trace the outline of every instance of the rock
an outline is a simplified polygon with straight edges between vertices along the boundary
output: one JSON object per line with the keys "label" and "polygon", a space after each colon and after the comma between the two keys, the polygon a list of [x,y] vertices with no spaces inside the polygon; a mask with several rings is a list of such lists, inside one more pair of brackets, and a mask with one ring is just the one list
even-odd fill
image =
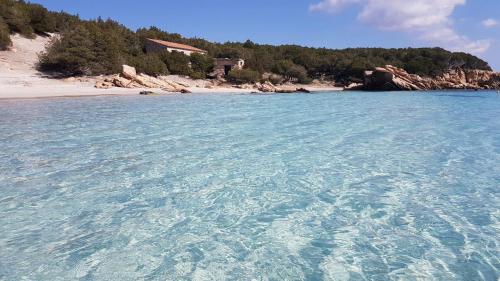
{"label": "rock", "polygon": [[264,80],[266,80],[274,84],[279,84],[284,82],[285,80],[285,78],[283,76],[276,74],[268,72],[264,72],[266,73],[263,73],[262,78]]}
{"label": "rock", "polygon": [[394,90],[401,91],[428,90],[453,89],[471,89],[475,90],[479,89],[496,88],[500,87],[500,73],[496,73],[491,71],[479,70],[475,70],[453,69],[437,77],[421,77],[417,75],[408,73],[404,70],[387,64],[385,67],[376,69],[372,71],[365,71],[365,77],[362,89],[367,90],[375,90],[390,91]]}
{"label": "rock", "polygon": [[188,93],[192,93],[190,90],[186,89],[181,89],[180,92],[184,94]]}
{"label": "rock", "polygon": [[254,88],[255,88],[262,92],[267,93],[295,93],[299,92],[306,93],[310,93],[310,91],[303,87],[297,87],[292,84],[277,86],[268,81],[263,82],[265,83],[260,83],[258,82],[254,84]]}
{"label": "rock", "polygon": [[96,83],[96,87],[105,88],[113,86],[125,88],[149,88],[162,89],[169,92],[180,92],[185,93],[190,92],[185,85],[168,80],[166,77],[161,76],[157,78],[144,74],[137,74],[136,69],[133,67],[127,65],[123,65],[121,74],[109,77],[105,77],[101,80]]}
{"label": "rock", "polygon": [[297,87],[296,92],[307,93],[311,93],[311,91],[305,88],[298,88]]}
{"label": "rock", "polygon": [[105,81],[97,81],[95,85],[96,88],[101,89],[108,89],[113,87],[115,85],[111,82]]}
{"label": "rock", "polygon": [[276,87],[275,88],[274,92],[279,93],[293,93],[297,92],[297,88],[293,86],[289,85],[282,85],[284,86]]}
{"label": "rock", "polygon": [[[352,83],[344,87],[344,90],[359,90],[363,89],[363,84],[359,83]],[[370,73],[371,75],[371,72]],[[365,74],[366,76],[366,73]]]}
{"label": "rock", "polygon": [[136,69],[133,67],[126,65],[122,65],[122,70],[121,75],[126,78],[133,80],[137,75]]}
{"label": "rock", "polygon": [[156,93],[151,91],[142,91],[138,94],[143,95],[156,95]]}
{"label": "rock", "polygon": [[254,85],[248,84],[243,84],[239,85],[234,86],[239,89],[253,89],[254,87]]}
{"label": "rock", "polygon": [[134,81],[118,76],[113,79],[113,84],[118,87],[127,88],[134,88]]}
{"label": "rock", "polygon": [[259,83],[259,82],[255,84],[255,88],[262,92],[277,92],[277,87],[272,84],[271,82],[267,81],[263,82],[265,83]]}

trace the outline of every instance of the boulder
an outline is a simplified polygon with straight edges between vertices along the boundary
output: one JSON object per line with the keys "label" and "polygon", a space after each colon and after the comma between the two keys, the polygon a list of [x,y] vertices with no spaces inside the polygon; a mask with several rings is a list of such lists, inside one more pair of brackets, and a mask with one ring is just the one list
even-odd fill
{"label": "boulder", "polygon": [[96,82],[96,87],[101,88],[108,88],[113,86],[125,88],[149,88],[162,89],[169,92],[181,92],[185,93],[190,92],[186,87],[178,83],[169,80],[164,77],[157,78],[144,74],[137,74],[135,68],[125,65],[123,65],[122,73],[119,75],[105,77],[100,80]]}
{"label": "boulder", "polygon": [[363,87],[364,90],[377,90],[390,91],[394,90],[401,91],[428,90],[453,89],[479,89],[498,88],[500,84],[500,73],[496,73],[491,71],[477,70],[452,69],[446,73],[436,77],[421,77],[417,75],[408,73],[404,70],[387,64],[385,67],[376,69],[372,71],[365,71],[365,77]]}
{"label": "boulder", "polygon": [[101,89],[108,89],[114,87],[114,84],[112,82],[104,81],[97,81],[95,85],[96,88]]}
{"label": "boulder", "polygon": [[122,70],[121,75],[126,78],[133,80],[137,75],[136,69],[133,67],[126,65],[122,65]]}
{"label": "boulder", "polygon": [[265,83],[257,83],[255,84],[255,88],[262,92],[277,92],[277,87],[272,84],[271,82],[267,81],[263,82]]}
{"label": "boulder", "polygon": [[[344,87],[344,90],[362,90],[364,84],[358,83],[352,83]],[[365,76],[365,80],[366,78],[367,76]],[[372,73],[371,71],[370,74]],[[366,73],[364,74],[366,75]]]}
{"label": "boulder", "polygon": [[295,86],[287,85],[282,85],[284,86],[277,87],[276,86],[274,91],[277,93],[293,93],[297,92],[297,88]]}
{"label": "boulder", "polygon": [[297,87],[296,92],[305,93],[311,93],[311,91],[307,89],[302,87],[303,88],[298,88]]}
{"label": "boulder", "polygon": [[134,81],[118,76],[113,79],[113,84],[118,87],[127,88],[134,88]]}

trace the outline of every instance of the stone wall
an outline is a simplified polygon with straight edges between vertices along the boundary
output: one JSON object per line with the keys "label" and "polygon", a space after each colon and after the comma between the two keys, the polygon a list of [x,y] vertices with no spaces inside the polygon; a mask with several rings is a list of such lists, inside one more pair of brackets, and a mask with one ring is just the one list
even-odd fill
{"label": "stone wall", "polygon": [[243,59],[235,59],[221,58],[218,58],[214,59],[214,71],[217,75],[218,76],[223,76],[227,74],[226,69],[234,70],[235,69],[239,70],[243,69],[245,62]]}

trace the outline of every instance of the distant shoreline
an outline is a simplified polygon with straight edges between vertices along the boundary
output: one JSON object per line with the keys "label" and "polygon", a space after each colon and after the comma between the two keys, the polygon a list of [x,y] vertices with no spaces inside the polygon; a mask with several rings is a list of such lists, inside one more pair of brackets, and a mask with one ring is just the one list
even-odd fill
{"label": "distant shoreline", "polygon": [[[138,96],[141,91],[151,91],[160,95],[170,96],[177,95],[189,95],[191,94],[186,94],[167,92],[160,89],[134,88],[136,89],[115,88],[107,89],[98,89],[88,86],[78,84],[70,85],[65,85],[46,87],[3,87],[2,91],[0,94],[0,100],[14,100],[31,99],[54,98],[94,97],[97,96]],[[194,94],[244,94],[259,93],[267,95],[271,95],[276,93],[268,93],[258,92],[252,89],[242,89],[225,87],[210,89],[193,87],[188,89]],[[307,87],[312,92],[325,92],[342,91],[342,88],[331,88]]]}
{"label": "distant shoreline", "polygon": [[[177,93],[168,92],[160,89],[150,88],[127,88],[113,87],[109,89],[99,89],[95,87],[97,81],[103,77],[79,77],[64,79],[53,79],[42,76],[44,75],[37,71],[35,66],[38,61],[38,54],[44,50],[49,43],[50,38],[37,36],[35,39],[29,39],[19,35],[13,35],[11,38],[13,42],[12,50],[6,51],[0,51],[0,100],[31,99],[62,97],[112,96],[129,96],[138,95],[142,91],[150,91],[161,94],[170,95],[176,95]],[[176,79],[188,84],[186,88],[191,92],[197,94],[225,93],[226,94],[240,94],[256,92],[256,89],[244,89],[233,87],[234,85],[226,84],[209,88],[202,85],[207,82],[203,80],[194,80],[181,77],[172,77],[172,79]],[[321,91],[338,91],[343,88],[331,87],[325,85],[296,85],[314,92]]]}
{"label": "distant shoreline", "polygon": [[[128,88],[112,87],[108,89],[102,89],[96,88],[96,82],[104,77],[77,77],[65,79],[54,79],[48,78],[36,70],[35,66],[38,60],[38,54],[44,50],[51,38],[41,37],[30,39],[17,35],[12,36],[13,48],[9,51],[0,51],[0,100],[38,99],[43,98],[66,97],[111,96],[129,96],[138,95],[142,91],[151,91],[155,93],[169,95],[177,95],[178,93],[165,91],[158,88]],[[255,85],[234,85],[226,83],[215,85],[207,80],[195,80],[180,76],[169,76],[168,79],[184,87],[193,94],[241,94],[260,93],[268,95],[276,94],[260,92]],[[313,92],[332,92],[357,90],[353,88],[345,88],[337,87],[327,83],[315,83],[306,85],[292,84],[278,86],[285,88],[303,89]]]}

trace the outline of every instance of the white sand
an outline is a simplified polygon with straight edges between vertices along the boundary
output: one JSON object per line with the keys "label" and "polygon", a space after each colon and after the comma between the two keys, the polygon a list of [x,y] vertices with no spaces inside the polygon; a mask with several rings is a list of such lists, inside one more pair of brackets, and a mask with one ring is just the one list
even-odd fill
{"label": "white sand", "polygon": [[[46,77],[35,69],[38,61],[38,54],[44,51],[51,38],[39,37],[32,40],[16,35],[12,36],[13,46],[11,50],[7,51],[0,51],[0,99],[14,99],[33,98],[56,97],[71,97],[105,95],[138,95],[140,91],[147,90],[158,93],[171,94],[160,89],[126,89],[122,88],[98,89],[94,87],[97,78],[69,79],[53,79]],[[204,88],[203,80],[193,80],[177,77],[172,77],[182,82],[190,84],[189,90],[195,93],[250,93],[256,91],[253,89],[241,89],[230,87],[218,87],[212,89]],[[334,91],[341,90],[341,88],[325,87],[318,87],[304,86],[311,91]]]}

